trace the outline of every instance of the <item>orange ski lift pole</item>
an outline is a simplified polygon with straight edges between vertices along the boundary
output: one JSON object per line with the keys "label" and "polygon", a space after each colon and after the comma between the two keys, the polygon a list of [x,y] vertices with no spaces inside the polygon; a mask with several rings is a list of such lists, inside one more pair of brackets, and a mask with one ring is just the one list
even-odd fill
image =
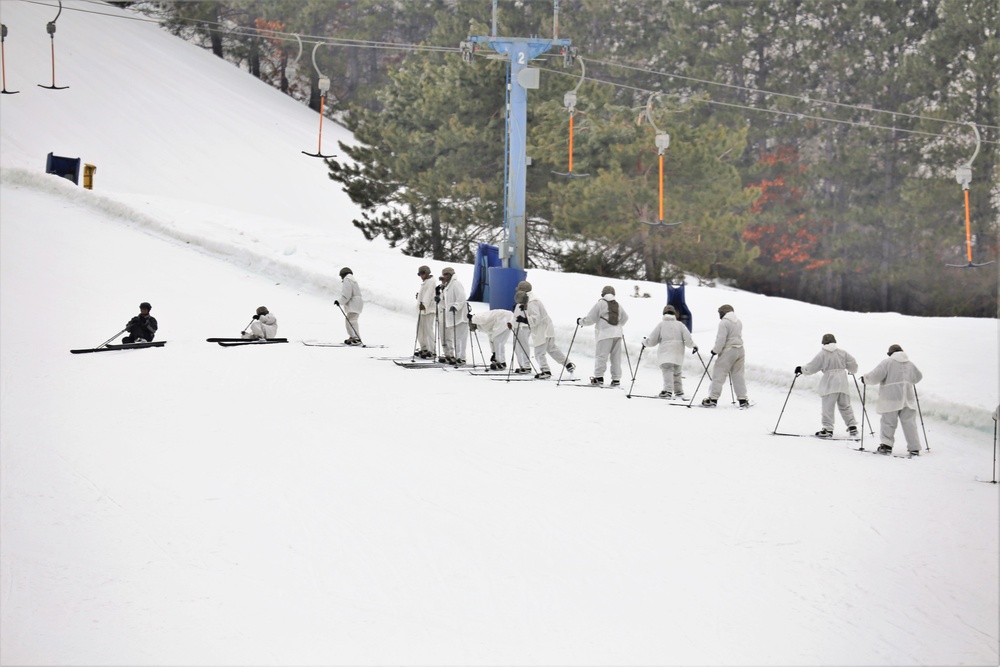
{"label": "orange ski lift pole", "polygon": [[652,93],[647,103],[645,114],[647,119],[656,131],[655,144],[657,148],[658,156],[658,165],[659,185],[658,190],[659,216],[657,221],[653,221],[639,220],[645,224],[657,227],[664,227],[679,226],[682,222],[664,222],[664,156],[665,152],[669,146],[670,138],[668,133],[660,131],[656,125],[652,115],[652,105],[654,100],[658,93]]}
{"label": "orange ski lift pole", "polygon": [[52,82],[49,86],[38,84],[39,87],[54,90],[59,90],[68,88],[68,86],[56,86],[55,79],[55,61],[54,38],[56,30],[56,22],[61,14],[62,8],[62,2],[59,0],[59,8],[56,16],[52,21],[47,23],[46,29],[51,41],[51,60]]}
{"label": "orange ski lift pole", "polygon": [[8,29],[6,25],[0,24],[0,73],[2,73],[2,89],[0,93],[5,94],[16,94],[21,91],[8,91],[6,88],[5,65],[5,56],[3,44],[8,33]]}
{"label": "orange ski lift pole", "polygon": [[323,42],[317,42],[312,52],[312,61],[318,76],[318,86],[321,94],[319,112],[319,130],[318,147],[316,153],[310,153],[306,151],[302,151],[302,153],[312,157],[328,159],[337,156],[333,154],[328,155],[322,154],[322,134],[326,95],[330,88],[330,79],[321,72],[316,61],[316,52]]}
{"label": "orange ski lift pole", "polygon": [[973,263],[972,247],[973,243],[971,232],[971,224],[969,202],[969,186],[972,180],[972,163],[977,156],[981,145],[981,139],[977,126],[973,123],[968,123],[974,131],[976,139],[976,148],[974,153],[968,161],[957,168],[955,174],[956,181],[962,185],[964,193],[965,215],[966,234],[967,264],[959,265],[946,265],[953,268],[976,268],[992,264],[995,262]]}
{"label": "orange ski lift pole", "polygon": [[568,154],[568,172],[551,172],[557,175],[570,178],[580,178],[589,176],[589,174],[574,173],[573,168],[574,138],[574,118],[576,110],[577,97],[577,93],[585,78],[585,66],[582,58],[576,58],[575,53],[575,49],[564,49],[563,53],[565,62],[568,64],[574,59],[579,61],[581,68],[581,76],[574,89],[566,93],[564,97],[564,105],[569,113],[569,131]]}

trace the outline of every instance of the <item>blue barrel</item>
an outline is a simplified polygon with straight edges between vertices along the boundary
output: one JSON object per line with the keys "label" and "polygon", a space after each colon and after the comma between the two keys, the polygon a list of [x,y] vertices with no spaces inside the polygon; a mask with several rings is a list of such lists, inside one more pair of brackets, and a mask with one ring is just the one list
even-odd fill
{"label": "blue barrel", "polygon": [[500,309],[513,310],[514,296],[517,284],[527,278],[527,271],[520,269],[497,267],[490,267],[488,271],[489,279],[489,303],[491,311]]}

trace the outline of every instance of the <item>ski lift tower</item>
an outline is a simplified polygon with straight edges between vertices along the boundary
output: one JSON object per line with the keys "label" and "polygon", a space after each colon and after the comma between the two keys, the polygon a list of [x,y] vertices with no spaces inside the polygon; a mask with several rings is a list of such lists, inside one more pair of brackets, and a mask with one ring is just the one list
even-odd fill
{"label": "ski lift tower", "polygon": [[553,39],[505,37],[497,36],[497,0],[492,1],[492,34],[488,36],[471,36],[461,46],[465,62],[471,62],[474,49],[486,45],[498,55],[492,57],[507,60],[506,107],[506,159],[504,181],[505,204],[504,209],[504,239],[499,250],[503,266],[490,268],[490,308],[510,308],[517,282],[525,278],[526,250],[525,203],[527,158],[526,154],[527,90],[539,88],[539,69],[527,66],[532,59],[559,46],[564,55],[570,53],[570,40],[558,39],[558,20],[559,0],[554,0]]}

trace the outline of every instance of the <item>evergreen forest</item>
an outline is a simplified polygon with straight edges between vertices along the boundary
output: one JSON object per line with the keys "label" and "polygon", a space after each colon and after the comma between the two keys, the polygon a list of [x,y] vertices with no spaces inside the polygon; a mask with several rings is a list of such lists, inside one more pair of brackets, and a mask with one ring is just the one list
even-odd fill
{"label": "evergreen forest", "polygon": [[[936,316],[997,317],[1000,268],[1000,4],[995,0],[812,1],[808,0],[561,0],[556,20],[553,0],[498,0],[495,35],[571,39],[571,48],[552,50],[529,63],[540,70],[540,86],[528,93],[527,266],[625,279],[664,281],[695,275],[700,280],[850,310]],[[331,180],[359,205],[358,234],[386,238],[404,253],[442,261],[471,262],[480,242],[497,244],[503,238],[507,63],[485,46],[462,50],[467,37],[493,35],[492,0],[226,0],[219,2],[125,2],[179,34],[348,127],[357,140],[326,161]],[[955,171],[968,164],[968,237],[965,192]],[[669,134],[669,147],[657,147],[657,132]],[[321,88],[318,68],[329,81],[328,93]]]}

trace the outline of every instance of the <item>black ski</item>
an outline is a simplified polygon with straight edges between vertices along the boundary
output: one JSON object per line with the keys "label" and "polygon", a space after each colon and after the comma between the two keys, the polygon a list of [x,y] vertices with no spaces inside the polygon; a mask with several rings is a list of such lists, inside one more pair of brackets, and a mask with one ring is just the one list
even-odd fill
{"label": "black ski", "polygon": [[252,346],[256,346],[272,344],[287,343],[287,339],[259,339],[255,340],[225,341],[217,341],[218,345],[224,347]]}
{"label": "black ski", "polygon": [[632,394],[627,396],[627,398],[638,398],[653,399],[665,402],[669,404],[687,406],[687,400],[683,398],[679,399],[672,397],[661,397],[657,395],[646,395]]}
{"label": "black ski", "polygon": [[[490,379],[497,381],[551,381],[555,382],[557,378],[553,376],[548,378],[536,378],[530,374],[512,374],[509,378],[502,372],[495,372],[490,374],[495,376]],[[575,382],[579,381],[579,378],[563,378],[560,383]],[[579,385],[569,385],[572,386],[581,386]]]}
{"label": "black ski", "polygon": [[96,348],[76,349],[69,350],[74,354],[79,354],[118,350],[141,349],[155,347],[161,347],[165,345],[167,341],[156,341],[150,342],[127,344],[111,344]]}
{"label": "black ski", "polygon": [[[880,453],[877,449],[870,449],[872,450],[864,449],[854,449],[854,451],[863,452],[880,455],[881,456],[890,457],[890,455]],[[907,456],[892,454],[891,456],[892,458],[905,459],[919,458],[920,455],[905,455]]]}
{"label": "black ski", "polygon": [[209,342],[219,343],[226,342],[237,342],[241,343],[256,342],[263,340],[267,342],[288,342],[286,338],[258,339],[237,338],[207,338],[206,341]]}

